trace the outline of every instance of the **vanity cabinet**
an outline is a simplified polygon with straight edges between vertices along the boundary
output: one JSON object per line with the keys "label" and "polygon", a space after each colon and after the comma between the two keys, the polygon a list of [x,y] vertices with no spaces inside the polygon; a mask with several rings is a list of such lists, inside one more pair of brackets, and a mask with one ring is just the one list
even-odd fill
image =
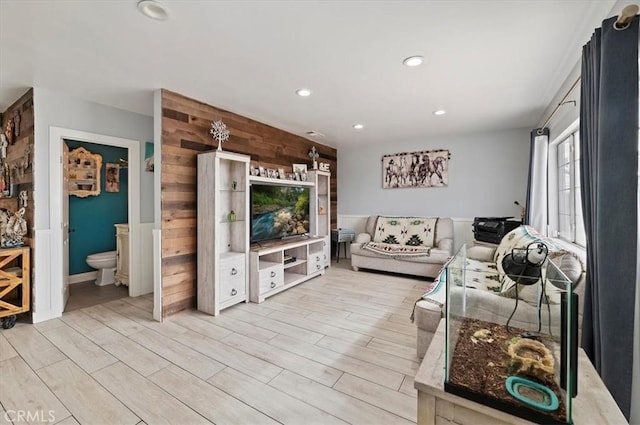
{"label": "vanity cabinet", "polygon": [[127,286],[129,285],[129,272],[130,268],[129,259],[129,228],[128,224],[115,224],[116,230],[116,262],[115,285],[118,286],[121,284]]}
{"label": "vanity cabinet", "polygon": [[69,152],[67,173],[68,181],[68,189],[69,195],[80,197],[96,196],[100,194],[100,178],[102,162],[102,156],[98,154],[94,154],[81,147]]}

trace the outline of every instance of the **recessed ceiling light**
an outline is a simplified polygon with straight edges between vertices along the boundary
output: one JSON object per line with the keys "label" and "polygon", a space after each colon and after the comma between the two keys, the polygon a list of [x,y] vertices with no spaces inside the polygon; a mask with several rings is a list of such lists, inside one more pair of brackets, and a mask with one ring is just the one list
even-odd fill
{"label": "recessed ceiling light", "polygon": [[433,112],[434,115],[439,116],[443,115],[447,113],[446,110],[439,109],[441,110],[437,110]]}
{"label": "recessed ceiling light", "polygon": [[403,60],[403,64],[406,66],[411,67],[415,67],[421,65],[423,62],[423,57],[421,56],[411,56]]}
{"label": "recessed ceiling light", "polygon": [[313,130],[310,130],[306,132],[306,134],[312,137],[324,137],[324,134],[321,133]]}
{"label": "recessed ceiling light", "polygon": [[364,128],[364,125],[362,124],[354,124],[352,127],[357,130],[360,130]]}
{"label": "recessed ceiling light", "polygon": [[307,97],[311,95],[311,90],[305,88],[301,88],[301,89],[296,90],[296,94],[299,96],[303,97]]}
{"label": "recessed ceiling light", "polygon": [[146,16],[152,19],[159,20],[167,20],[169,16],[169,11],[166,6],[159,2],[155,0],[142,0],[137,3],[138,10]]}

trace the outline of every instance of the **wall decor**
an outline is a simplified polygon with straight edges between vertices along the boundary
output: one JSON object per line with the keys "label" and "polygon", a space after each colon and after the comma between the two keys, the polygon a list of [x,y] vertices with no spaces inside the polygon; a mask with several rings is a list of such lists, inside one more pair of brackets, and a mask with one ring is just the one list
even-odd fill
{"label": "wall decor", "polygon": [[278,177],[281,179],[285,179],[286,177],[284,170],[284,168],[278,168]]}
{"label": "wall decor", "polygon": [[145,150],[144,167],[145,171],[150,172],[154,172],[154,146],[153,142],[146,142],[145,145]]}
{"label": "wall decor", "polygon": [[403,153],[390,154],[382,156],[382,188],[409,188],[432,187],[446,187],[448,184],[448,162],[450,158],[450,152],[447,150],[432,150]]}
{"label": "wall decor", "polygon": [[15,133],[15,124],[13,118],[9,118],[7,122],[4,133],[6,137],[9,144],[13,144],[14,143]]}
{"label": "wall decor", "polygon": [[218,142],[217,150],[222,151],[222,143],[226,142],[229,138],[230,133],[225,124],[220,120],[211,123],[212,128],[210,129],[210,133],[214,139]]}
{"label": "wall decor", "polygon": [[120,175],[119,171],[120,167],[119,164],[111,163],[106,163],[106,183],[105,192],[120,192]]}
{"label": "wall decor", "polygon": [[319,164],[319,168],[322,172],[323,171],[329,172],[330,170],[330,164],[328,163],[321,163]]}
{"label": "wall decor", "polygon": [[294,174],[295,173],[300,173],[298,174],[306,173],[307,171],[307,164],[294,164],[296,163],[292,164]]}
{"label": "wall decor", "polygon": [[318,167],[317,159],[318,159],[320,155],[319,154],[316,149],[314,145],[310,151],[309,150],[308,156],[312,159],[313,163],[313,168],[315,171]]}

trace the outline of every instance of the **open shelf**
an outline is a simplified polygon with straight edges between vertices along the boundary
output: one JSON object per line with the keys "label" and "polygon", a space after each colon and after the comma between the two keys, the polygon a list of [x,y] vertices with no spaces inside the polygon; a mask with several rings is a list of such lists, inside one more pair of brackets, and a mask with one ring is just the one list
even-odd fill
{"label": "open shelf", "polygon": [[314,182],[308,181],[302,181],[283,179],[279,179],[271,178],[256,176],[249,176],[249,182],[252,183],[252,182],[264,184],[277,185],[281,186],[285,185],[294,186],[299,186],[312,187],[315,185]]}
{"label": "open shelf", "polygon": [[287,263],[284,264],[284,269],[288,269],[298,265],[304,264],[308,261],[305,259],[296,259],[295,261]]}

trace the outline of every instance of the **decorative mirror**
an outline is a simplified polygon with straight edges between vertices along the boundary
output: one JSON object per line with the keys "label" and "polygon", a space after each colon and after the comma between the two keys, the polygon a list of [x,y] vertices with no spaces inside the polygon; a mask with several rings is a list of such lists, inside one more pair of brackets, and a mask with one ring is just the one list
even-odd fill
{"label": "decorative mirror", "polygon": [[96,196],[100,194],[100,178],[102,162],[102,157],[98,154],[94,154],[81,147],[70,152],[68,156],[68,164],[67,171],[69,195],[74,195],[80,197]]}

